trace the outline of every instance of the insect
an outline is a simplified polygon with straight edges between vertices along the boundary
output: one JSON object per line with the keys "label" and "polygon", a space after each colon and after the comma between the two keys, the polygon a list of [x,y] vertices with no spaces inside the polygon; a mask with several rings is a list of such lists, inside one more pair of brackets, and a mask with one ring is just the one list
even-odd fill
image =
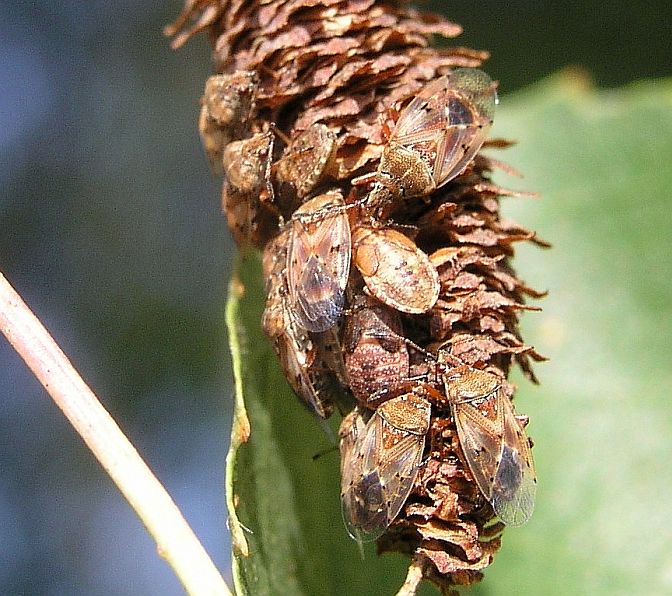
{"label": "insect", "polygon": [[[510,400],[503,390],[500,380],[493,374],[466,366],[457,366],[444,373],[443,378],[446,393],[457,429],[459,441],[467,464],[481,492],[490,503],[500,519],[507,525],[518,526],[525,524],[533,513],[536,490],[536,478],[534,464],[528,439],[522,426],[516,417]],[[439,365],[446,363],[445,356],[439,351]]]}
{"label": "insect", "polygon": [[206,81],[199,119],[199,132],[212,172],[217,175],[221,175],[223,171],[222,164],[222,153],[225,147],[230,141],[243,138],[247,132],[247,122],[254,108],[254,97],[257,87],[257,77],[255,72],[241,70],[230,74],[220,74],[211,76]]}
{"label": "insect", "polygon": [[497,99],[495,85],[487,74],[477,69],[469,68],[460,68],[427,84],[401,112],[382,154],[378,169],[375,174],[360,178],[357,183],[361,184],[373,179],[375,184],[367,199],[370,206],[378,207],[391,199],[419,197],[428,195],[462,173],[481,147],[492,124]]}
{"label": "insect", "polygon": [[333,399],[338,390],[338,384],[335,377],[321,363],[316,345],[306,330],[302,329],[297,322],[288,303],[285,273],[288,231],[284,229],[265,249],[263,259],[264,274],[267,280],[267,296],[266,305],[262,318],[262,326],[273,345],[288,383],[294,392],[312,412],[320,418],[327,418],[334,412]]}
{"label": "insect", "polygon": [[356,409],[342,421],[340,430],[341,472],[341,501],[344,520],[349,534],[356,540],[372,540],[380,536],[398,515],[412,489],[421,465],[426,436],[429,430],[431,410],[430,402],[417,392],[411,392],[382,403],[365,423],[362,410]]}
{"label": "insect", "polygon": [[289,188],[290,194],[302,199],[310,194],[331,171],[336,153],[336,134],[325,125],[321,123],[315,123],[304,131],[292,138],[280,160],[275,164],[276,178],[283,189]]}
{"label": "insect", "polygon": [[353,262],[362,275],[369,292],[386,304],[404,313],[419,314],[429,311],[439,298],[440,286],[438,273],[427,255],[418,248],[413,241],[396,230],[366,226],[359,226],[352,232]]}
{"label": "insect", "polygon": [[337,380],[331,372],[326,369],[318,355],[317,347],[307,332],[299,327],[290,310],[285,305],[284,309],[284,332],[275,338],[274,345],[287,380],[290,386],[294,392],[312,412],[320,418],[326,419],[334,412],[334,401],[340,402],[339,387]]}
{"label": "insect", "polygon": [[238,246],[245,246],[251,242],[257,246],[261,246],[272,232],[272,226],[276,219],[269,208],[263,210],[262,205],[269,206],[273,203],[274,193],[270,180],[270,171],[273,151],[274,137],[271,132],[255,134],[248,139],[230,142],[224,149],[223,158],[225,177],[222,193],[222,207],[227,217],[228,224]]}
{"label": "insect", "polygon": [[364,407],[373,408],[383,401],[397,395],[409,374],[410,365],[408,348],[403,336],[401,317],[397,311],[386,307],[377,300],[361,294],[353,302],[344,323],[343,342],[344,356],[349,388],[354,396]]}
{"label": "insect", "polygon": [[287,269],[290,303],[300,325],[311,332],[323,332],[332,327],[342,315],[344,304],[344,293],[349,273],[351,253],[351,237],[348,217],[342,195],[338,192],[332,191],[309,200],[296,210],[289,224],[290,230]]}

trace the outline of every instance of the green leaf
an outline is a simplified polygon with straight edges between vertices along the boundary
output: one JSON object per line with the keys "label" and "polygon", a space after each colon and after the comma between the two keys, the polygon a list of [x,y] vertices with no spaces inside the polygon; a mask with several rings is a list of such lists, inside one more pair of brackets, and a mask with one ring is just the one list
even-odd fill
{"label": "green leaf", "polygon": [[[238,262],[236,275],[230,286],[227,320],[236,380],[236,398],[231,450],[227,459],[227,495],[234,550],[234,579],[238,596],[295,595],[367,594],[372,587],[371,577],[375,578],[383,594],[393,594],[403,581],[405,571],[402,556],[375,557],[373,545],[365,548],[365,559],[361,558],[357,545],[347,534],[340,515],[339,463],[336,420],[331,427],[322,427],[313,415],[305,409],[288,387],[271,346],[261,331],[260,322],[265,298],[264,283],[258,255],[249,255]],[[330,451],[313,461],[313,455],[326,450]],[[243,441],[247,434],[249,420],[249,441]]]}
{"label": "green leaf", "polygon": [[526,174],[523,181],[499,175],[500,184],[539,191],[540,201],[510,200],[504,213],[537,231],[554,245],[550,251],[521,246],[514,265],[532,285],[550,290],[549,297],[541,302],[544,312],[524,317],[524,337],[552,359],[537,368],[541,383],[537,388],[521,380],[516,409],[531,416],[529,431],[534,440],[539,482],[537,509],[528,527],[506,531],[502,550],[476,594],[672,594],[672,465],[672,411],[669,404],[672,381],[672,257],[670,194],[672,187],[672,81],[642,82],[617,90],[594,90],[580,73],[567,71],[525,91],[503,99],[494,134],[520,141],[502,157]]}
{"label": "green leaf", "polygon": [[[522,245],[514,264],[531,284],[551,290],[543,312],[524,316],[524,337],[553,360],[536,368],[542,383],[538,388],[521,379],[516,410],[530,415],[540,484],[536,514],[526,527],[506,530],[502,549],[482,583],[465,594],[656,594],[672,592],[672,497],[672,412],[670,408],[672,312],[671,216],[668,198],[672,182],[672,81],[642,82],[620,90],[594,91],[579,73],[567,72],[515,95],[502,98],[493,135],[519,140],[519,144],[506,152],[490,153],[525,173],[524,181],[497,174],[496,181],[509,187],[539,191],[542,200],[505,199],[504,212],[555,244],[550,252]],[[289,391],[260,325],[265,290],[257,256],[238,263],[227,311],[236,380],[236,420],[228,462],[227,489],[234,545],[247,544],[248,557],[234,546],[234,576],[238,595],[392,595],[404,580],[406,559],[400,556],[377,557],[369,545],[362,561],[356,544],[347,537],[340,515],[335,420],[330,437]],[[332,446],[334,450],[314,461],[311,456]],[[252,433],[244,442],[247,419]]]}

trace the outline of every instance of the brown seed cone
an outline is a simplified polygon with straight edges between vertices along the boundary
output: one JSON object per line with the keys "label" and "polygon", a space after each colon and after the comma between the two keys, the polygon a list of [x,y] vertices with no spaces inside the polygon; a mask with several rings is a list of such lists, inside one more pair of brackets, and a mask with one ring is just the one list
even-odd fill
{"label": "brown seed cone", "polygon": [[174,45],[178,46],[203,28],[207,28],[214,42],[214,58],[218,72],[257,71],[261,85],[256,96],[258,123],[271,122],[292,136],[319,121],[338,132],[337,179],[348,181],[370,163],[379,158],[384,141],[380,118],[393,105],[410,97],[426,82],[454,67],[463,66],[477,67],[488,57],[488,53],[458,47],[439,50],[429,47],[430,38],[435,35],[451,38],[460,34],[461,28],[439,16],[418,12],[407,7],[405,2],[386,3],[369,0],[323,1],[297,0],[209,2],[189,0],[182,15],[166,32],[173,34],[191,18],[196,24],[175,37]]}
{"label": "brown seed cone", "polygon": [[[351,186],[352,178],[376,171],[394,110],[407,103],[426,83],[458,67],[478,67],[489,54],[460,47],[440,49],[429,47],[433,36],[451,38],[460,34],[461,28],[440,16],[414,11],[406,3],[368,0],[187,0],[183,14],[167,31],[177,48],[198,31],[207,30],[213,43],[217,72],[255,71],[259,82],[249,133],[280,131],[291,145],[303,131],[319,121],[335,136],[335,156],[330,154],[328,176],[308,196],[339,187],[349,203],[366,195],[366,186]],[[525,305],[525,298],[543,296],[518,279],[510,264],[515,242],[529,241],[546,246],[534,233],[499,217],[499,198],[518,194],[491,183],[490,170],[508,166],[479,154],[463,173],[432,194],[430,202],[420,198],[390,203],[378,215],[384,224],[395,225],[427,254],[439,272],[440,298],[427,314],[401,314],[405,337],[430,352],[447,345],[452,356],[472,367],[490,370],[505,378],[514,362],[534,381],[531,361],[544,359],[523,341],[518,330],[518,312],[538,309]],[[428,453],[405,507],[378,542],[379,551],[400,551],[411,555],[409,575],[401,593],[412,594],[423,577],[444,590],[478,581],[499,547],[502,524],[498,522],[465,463],[449,408],[434,408],[427,440]],[[267,235],[255,243],[263,246],[277,231],[280,218],[288,219],[307,191],[275,179],[275,200],[279,210]],[[416,353],[410,376],[419,371],[436,390],[443,391],[423,357]],[[363,292],[361,280],[353,267],[350,285],[352,303]],[[508,146],[509,141],[495,140],[485,143],[492,148]],[[513,396],[513,388],[504,382],[507,399]]]}

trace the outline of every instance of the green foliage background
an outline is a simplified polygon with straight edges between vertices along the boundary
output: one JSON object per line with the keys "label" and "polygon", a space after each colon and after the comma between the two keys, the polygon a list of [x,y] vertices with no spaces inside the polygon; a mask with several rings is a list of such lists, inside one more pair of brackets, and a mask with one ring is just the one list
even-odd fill
{"label": "green foliage background", "polygon": [[[523,246],[515,264],[532,284],[549,290],[543,313],[525,315],[525,336],[552,360],[537,367],[542,384],[538,388],[521,379],[516,409],[530,414],[540,486],[536,514],[526,527],[505,532],[503,548],[482,584],[464,593],[484,594],[661,594],[672,590],[672,501],[665,496],[672,483],[672,418],[669,407],[671,306],[669,189],[672,182],[672,81],[640,83],[619,90],[597,91],[581,71],[569,70],[501,100],[493,134],[521,141],[504,158],[525,173],[525,180],[496,176],[502,184],[541,192],[541,200],[506,199],[505,213],[533,228],[555,245],[551,251]],[[363,561],[354,542],[349,541],[338,517],[338,457],[333,453],[313,462],[310,456],[328,445],[328,438],[284,387],[271,351],[258,330],[263,287],[257,259],[249,258],[238,269],[246,296],[229,304],[230,333],[242,343],[240,367],[252,432],[250,443],[239,448],[237,481],[233,484],[242,523],[254,531],[247,536],[252,555],[238,558],[236,570],[241,594],[394,594],[401,583],[405,564],[399,556],[376,559],[369,547]]]}

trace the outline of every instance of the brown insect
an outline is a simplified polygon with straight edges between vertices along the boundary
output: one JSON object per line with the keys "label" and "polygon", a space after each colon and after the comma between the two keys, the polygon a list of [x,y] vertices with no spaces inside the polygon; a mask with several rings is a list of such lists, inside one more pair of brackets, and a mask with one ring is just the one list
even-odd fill
{"label": "brown insect", "polygon": [[352,236],[353,262],[362,275],[369,291],[382,302],[404,313],[417,314],[424,313],[430,310],[438,300],[440,289],[438,273],[427,255],[418,248],[413,241],[396,230],[366,226],[360,226],[354,229]]}
{"label": "brown insect", "polygon": [[334,410],[333,397],[340,399],[338,384],[333,374],[323,365],[318,353],[318,347],[305,329],[299,326],[288,303],[285,269],[288,238],[288,231],[284,230],[265,248],[263,261],[264,271],[267,282],[267,295],[266,306],[262,318],[262,326],[273,345],[288,383],[294,392],[312,412],[321,418],[328,418]]}
{"label": "brown insect", "polygon": [[336,153],[336,134],[325,125],[321,123],[315,123],[304,131],[293,137],[275,166],[276,178],[283,189],[289,189],[289,193],[301,200],[316,189],[325,177],[331,173]]}
{"label": "brown insect", "polygon": [[272,232],[276,219],[270,207],[274,198],[274,193],[270,178],[271,164],[273,151],[274,137],[271,132],[255,134],[248,139],[230,142],[224,149],[223,160],[225,179],[222,192],[222,207],[227,217],[228,224],[238,246],[244,246],[250,243],[261,247]]}
{"label": "brown insect", "polygon": [[481,147],[492,124],[497,99],[495,86],[489,76],[480,70],[471,68],[461,68],[428,83],[401,112],[382,154],[378,170],[374,175],[360,178],[356,183],[362,183],[374,180],[375,184],[367,200],[371,206],[377,207],[392,199],[402,199],[428,195],[462,173]]}
{"label": "brown insect", "polygon": [[342,195],[335,191],[320,195],[308,201],[296,210],[289,224],[290,231],[287,269],[290,303],[300,325],[311,332],[323,332],[335,325],[342,314],[344,306],[344,293],[349,273],[351,253],[351,238],[348,217]]}
{"label": "brown insect", "polygon": [[[478,487],[503,522],[511,526],[519,526],[527,522],[533,513],[536,490],[536,475],[529,442],[523,427],[515,415],[511,401],[504,391],[500,380],[493,374],[466,366],[458,366],[444,372],[443,377],[446,392],[456,426],[461,449]],[[439,363],[444,366],[447,360],[444,353],[439,351]]]}
{"label": "brown insect", "polygon": [[402,392],[410,369],[408,346],[404,339],[401,318],[398,312],[385,306],[377,300],[360,294],[353,302],[345,321],[343,339],[344,358],[349,388],[356,399],[365,407],[374,408],[384,401]]}
{"label": "brown insect", "polygon": [[283,310],[285,328],[282,334],[275,338],[274,345],[287,380],[293,391],[314,414],[321,418],[326,419],[333,413],[335,400],[339,404],[342,398],[339,393],[340,388],[336,378],[326,367],[318,354],[317,347],[307,332],[299,327],[289,308],[285,306]]}
{"label": "brown insect", "polygon": [[349,533],[356,540],[372,540],[380,536],[398,515],[414,485],[422,460],[426,437],[430,423],[431,407],[429,402],[417,392],[411,392],[382,403],[366,423],[363,417],[363,410],[356,409],[342,421],[340,430],[341,472],[341,501],[344,520]]}
{"label": "brown insect", "polygon": [[287,252],[289,237],[289,231],[286,227],[272,240],[268,243],[263,252],[262,261],[263,274],[266,281],[266,300],[265,307],[262,317],[262,327],[268,338],[272,341],[285,332],[285,312],[287,308],[287,298],[288,294],[286,278],[286,270]]}
{"label": "brown insect", "polygon": [[202,142],[212,170],[214,174],[221,175],[223,171],[222,164],[222,153],[226,145],[232,140],[240,139],[247,135],[247,123],[254,107],[254,97],[257,87],[257,78],[255,73],[250,71],[237,71],[232,74],[220,74],[209,77],[206,82],[199,119],[199,130]]}

